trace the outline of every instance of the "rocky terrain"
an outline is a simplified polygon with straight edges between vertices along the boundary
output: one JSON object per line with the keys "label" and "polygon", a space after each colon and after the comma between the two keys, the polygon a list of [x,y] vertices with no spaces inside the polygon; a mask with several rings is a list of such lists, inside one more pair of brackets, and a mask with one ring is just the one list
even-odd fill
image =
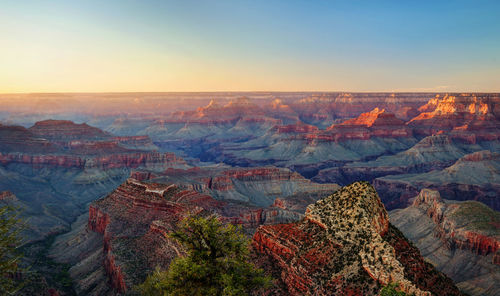
{"label": "rocky terrain", "polygon": [[460,289],[472,295],[498,295],[500,291],[500,212],[495,211],[476,201],[468,201],[460,202],[442,199],[438,191],[423,189],[415,199],[410,207],[390,212],[390,221],[400,229],[421,251],[423,256],[441,271],[445,273],[455,281]]}
{"label": "rocky terrain", "polygon": [[271,263],[267,268],[275,269],[286,289],[285,295],[376,295],[381,286],[394,282],[398,283],[401,290],[417,295],[461,295],[450,279],[433,269],[432,265],[425,262],[416,248],[412,246],[396,228],[389,224],[388,216],[374,188],[366,182],[358,182],[342,188],[338,191],[308,207],[304,218],[300,222],[259,227],[253,238],[253,245],[257,252],[268,258]]}
{"label": "rocky terrain", "polygon": [[[267,207],[274,203],[276,198],[295,196],[301,196],[305,197],[321,194],[328,194],[339,188],[334,184],[320,184],[312,182],[299,174],[288,169],[268,166],[267,167],[235,168],[223,165],[216,165],[214,166],[195,167],[185,170],[177,169],[170,169],[152,176],[150,175],[146,178],[165,183],[173,183],[184,186],[193,190],[213,196],[220,200],[230,200],[250,203],[258,206]],[[308,204],[309,203],[303,203],[303,211]],[[137,177],[144,180],[145,178],[141,178],[138,172]]]}
{"label": "rocky terrain", "polygon": [[[193,185],[195,181],[188,185],[187,176],[180,174],[185,183],[172,183],[161,177],[144,182],[133,179],[129,179],[110,194],[90,204],[88,223],[76,222],[73,231],[59,238],[51,252],[53,258],[60,262],[73,265],[69,271],[76,284],[77,294],[103,295],[129,291],[133,285],[140,283],[156,266],[166,267],[172,259],[182,253],[182,249],[165,234],[174,229],[180,220],[190,214],[205,214],[216,213],[224,220],[231,223],[241,224],[248,233],[253,233],[259,225],[291,222],[299,220],[303,215],[303,209],[308,205],[296,206],[288,210],[284,203],[267,207],[260,207],[252,203],[229,199],[222,199],[210,189],[226,191],[230,185],[237,184],[242,178],[263,180],[262,174],[270,170],[261,169],[259,176],[254,170],[240,170],[221,173],[230,178],[212,182],[207,188]],[[250,189],[267,198],[275,196],[277,192],[269,191],[263,181],[257,181]],[[313,189],[313,184],[309,184],[308,191],[313,196],[327,193],[325,185]],[[282,170],[282,175],[267,176],[263,179],[275,179],[267,182],[272,183],[284,178],[289,179],[291,173]],[[287,200],[286,192],[279,200]],[[194,181],[198,175],[191,175]],[[337,187],[331,184],[331,189]]]}
{"label": "rocky terrain", "polygon": [[[171,153],[165,153],[150,150],[152,143],[148,138],[126,137],[117,138],[96,128],[83,124],[75,124],[69,121],[50,120],[37,123],[30,129],[18,126],[0,126],[0,191],[9,190],[18,197],[17,203],[23,206],[23,215],[28,221],[31,231],[27,236],[27,242],[38,240],[52,233],[57,233],[69,228],[70,223],[86,210],[87,203],[113,190],[129,176],[132,169],[144,169],[152,171],[162,171],[168,168],[187,168],[185,161]],[[141,144],[146,145],[140,150]],[[132,150],[129,146],[136,146]]]}
{"label": "rocky terrain", "polygon": [[387,155],[379,157],[375,160],[362,162],[360,161],[348,163],[341,167],[331,168],[321,170],[313,180],[328,182],[334,181],[340,184],[348,184],[357,180],[366,180],[371,181],[375,178],[390,175],[394,175],[414,173],[423,173],[448,167],[461,157],[467,153],[468,148],[453,142],[447,135],[432,135],[424,138],[409,149],[392,155]]}
{"label": "rocky terrain", "polygon": [[[496,94],[479,95],[475,94],[471,94],[449,95],[447,94],[441,97],[437,96],[438,101],[433,101],[422,108],[428,112],[424,112],[409,121],[408,125],[412,127],[417,134],[429,135],[441,132],[449,132],[452,137],[459,139],[465,142],[474,144],[479,142],[486,141],[498,140],[499,135],[500,105],[500,97]],[[435,105],[434,109],[428,105]]]}
{"label": "rocky terrain", "polygon": [[428,188],[438,190],[445,199],[456,200],[477,200],[487,205],[496,210],[500,210],[500,201],[497,196],[500,192],[500,154],[495,152],[485,150],[465,155],[452,165],[441,170],[435,170],[427,173],[419,174],[413,174],[391,175],[375,179],[373,182],[375,187],[380,191],[384,202],[389,208],[400,207],[404,207],[411,204],[411,198],[417,195],[420,190],[424,188]]}
{"label": "rocky terrain", "polygon": [[[72,240],[76,251],[63,258],[52,252],[53,257],[72,264],[71,275],[87,279],[77,283],[77,291],[117,291],[139,281],[128,272],[110,267],[125,266],[127,249],[112,233],[122,231],[115,220],[127,209],[139,213],[144,201],[132,200],[116,188],[133,191],[126,186],[129,176],[143,186],[174,186],[191,194],[187,204],[175,199],[181,212],[195,204],[206,212],[215,211],[229,221],[244,225],[249,235],[262,223],[271,235],[288,235],[270,225],[300,220],[307,206],[338,189],[332,183],[347,185],[360,180],[372,182],[386,209],[414,207],[415,196],[424,188],[439,190],[446,204],[455,201],[477,201],[499,211],[500,95],[491,93],[261,93],[204,93],[64,94],[0,95],[0,192],[6,191],[3,203],[15,203],[24,208],[24,217],[30,220],[29,243],[67,231],[73,223],[73,232],[58,237],[56,249],[62,252],[64,244]],[[437,266],[459,283],[459,287],[473,295],[489,294],[491,278],[484,269],[484,284],[475,278],[473,283],[456,276],[456,271],[443,269]],[[386,235],[378,234],[396,250],[401,249],[400,262],[419,253],[389,225]],[[464,254],[454,257],[463,274],[476,272],[473,265],[467,265],[469,250],[458,247],[454,252]],[[108,212],[109,224],[105,227],[86,223],[90,203],[92,216]],[[137,237],[126,236],[132,244],[163,239],[139,231]],[[104,197],[108,200],[128,200],[131,207],[117,206],[117,211],[97,198]],[[145,222],[130,229],[161,229],[144,213]],[[377,290],[383,282],[368,280],[366,289]],[[404,275],[420,292],[430,290]],[[96,278],[114,281],[115,290]],[[95,263],[108,257],[107,247],[112,255],[105,265]],[[320,228],[309,229],[319,237],[325,237]],[[426,269],[421,267],[416,277],[423,277]],[[163,205],[152,212],[166,211]],[[111,241],[105,241],[108,228]],[[92,255],[88,261],[79,256]],[[144,268],[150,270],[152,262]]]}

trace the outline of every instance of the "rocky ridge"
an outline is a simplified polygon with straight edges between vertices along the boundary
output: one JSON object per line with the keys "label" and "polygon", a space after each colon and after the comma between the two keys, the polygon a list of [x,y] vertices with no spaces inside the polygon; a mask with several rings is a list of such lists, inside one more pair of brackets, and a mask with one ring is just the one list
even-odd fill
{"label": "rocky ridge", "polygon": [[[253,238],[253,245],[257,252],[269,258],[284,284],[289,295],[329,295],[333,293],[349,295],[376,295],[381,286],[393,282],[398,282],[401,290],[418,295],[439,295],[445,291],[449,295],[461,295],[451,281],[424,262],[417,250],[408,244],[389,223],[387,214],[373,187],[365,182],[359,182],[342,188],[332,195],[319,201],[308,207],[304,219],[297,223],[263,226],[259,227]],[[411,254],[411,258],[404,257]]]}
{"label": "rocky ridge", "polygon": [[[157,266],[167,267],[171,260],[183,252],[181,247],[168,237],[168,233],[172,231],[180,220],[188,215],[197,214],[203,215],[216,214],[224,221],[242,225],[246,233],[253,233],[259,225],[291,222],[299,220],[303,215],[301,206],[295,206],[290,209],[275,206],[267,207],[259,207],[252,204],[233,200],[218,200],[206,193],[214,194],[212,191],[204,191],[200,186],[187,186],[186,175],[182,175],[183,170],[170,170],[171,175],[174,171],[186,182],[172,183],[161,176],[147,181],[141,181],[130,178],[107,196],[94,202],[90,205],[87,225],[82,227],[67,237],[57,242],[52,254],[58,261],[73,265],[70,271],[77,283],[77,292],[81,294],[109,294],[129,292],[132,286],[143,281],[145,276]],[[263,174],[273,171],[267,168],[259,171],[251,170],[235,170],[225,173],[238,178],[260,178],[256,172]],[[195,173],[191,180],[195,183],[198,169],[191,169],[191,173]],[[95,254],[92,259],[84,260],[87,253]],[[111,283],[107,286],[99,285],[102,281]],[[265,196],[268,192],[262,190],[260,194]],[[138,172],[134,176],[144,176]],[[218,190],[228,190],[224,187]],[[89,245],[93,248],[85,247]]]}
{"label": "rocky ridge", "polygon": [[500,271],[499,261],[500,253],[500,213],[476,201],[468,201],[460,202],[442,199],[438,191],[422,189],[410,207],[390,212],[390,220],[409,238],[418,246],[427,260],[432,261],[436,268],[450,276],[462,290],[473,295],[497,295],[500,290],[498,282]]}

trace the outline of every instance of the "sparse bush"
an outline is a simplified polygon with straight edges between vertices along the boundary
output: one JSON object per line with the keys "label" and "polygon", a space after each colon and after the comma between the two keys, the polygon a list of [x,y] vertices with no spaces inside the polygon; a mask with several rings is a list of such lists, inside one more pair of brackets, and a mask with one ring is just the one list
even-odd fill
{"label": "sparse bush", "polygon": [[271,279],[264,275],[263,271],[255,267],[252,263],[248,262],[249,252],[249,241],[242,232],[241,228],[230,224],[223,224],[214,216],[209,218],[190,217],[180,223],[179,230],[170,235],[184,246],[187,251],[187,256],[176,258],[170,265],[168,271],[155,270],[138,289],[143,295],[226,295],[230,296],[243,295],[249,295],[252,291],[269,286]]}
{"label": "sparse bush", "polygon": [[379,295],[382,296],[409,296],[409,294],[405,293],[406,292],[395,290],[400,286],[396,283],[391,283],[386,286],[382,288]]}

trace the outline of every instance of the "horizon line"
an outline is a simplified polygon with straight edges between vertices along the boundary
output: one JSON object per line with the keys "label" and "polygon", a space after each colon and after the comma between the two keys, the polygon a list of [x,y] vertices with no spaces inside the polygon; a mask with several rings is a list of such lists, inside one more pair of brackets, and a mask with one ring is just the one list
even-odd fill
{"label": "horizon line", "polygon": [[405,90],[369,91],[358,91],[336,90],[323,90],[291,91],[275,91],[257,90],[259,91],[242,90],[234,91],[236,90],[227,91],[221,90],[219,91],[71,91],[41,92],[0,92],[0,95],[40,95],[63,94],[189,94],[212,93],[279,93],[411,93],[434,94],[462,94],[466,93],[475,94],[500,94],[500,90],[496,91],[458,91],[460,90],[452,91],[417,91]]}

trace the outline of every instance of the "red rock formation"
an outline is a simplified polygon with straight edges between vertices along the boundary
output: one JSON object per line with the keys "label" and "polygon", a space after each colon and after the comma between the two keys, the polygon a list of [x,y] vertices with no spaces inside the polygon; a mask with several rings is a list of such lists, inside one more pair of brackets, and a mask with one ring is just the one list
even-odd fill
{"label": "red rock formation", "polygon": [[388,233],[383,238],[394,248],[397,260],[405,267],[405,274],[408,279],[416,284],[417,287],[421,289],[427,289],[434,295],[460,295],[460,293],[454,285],[453,281],[440,272],[436,271],[433,265],[425,261],[417,248],[412,245],[396,227],[390,225]]}
{"label": "red rock formation", "polygon": [[251,102],[251,100],[245,97],[241,97],[230,101],[225,105],[220,105],[213,99],[207,106],[198,108],[194,111],[182,111],[173,113],[172,120],[177,122],[204,123],[210,122],[215,123],[219,123],[236,121],[243,116],[249,117],[264,116],[265,114],[264,110],[257,105]]}
{"label": "red rock formation", "polygon": [[6,126],[0,124],[0,151],[5,153],[10,152],[25,152],[50,153],[54,152],[58,150],[54,145],[45,139],[38,137],[31,132],[25,128],[20,126]]}
{"label": "red rock formation", "polygon": [[411,246],[407,241],[394,227],[389,225],[386,211],[373,188],[368,183],[355,183],[341,189],[334,194],[308,207],[305,218],[299,222],[288,224],[261,226],[255,234],[252,243],[257,253],[267,256],[273,263],[274,274],[280,274],[286,291],[278,295],[360,295],[377,294],[379,285],[385,285],[390,282],[399,282],[401,290],[418,295],[430,295],[429,291],[438,295],[461,295],[450,279],[433,269],[430,264],[425,263],[418,250]]}
{"label": "red rock formation", "polygon": [[330,126],[327,130],[336,140],[341,139],[357,139],[366,140],[372,137],[410,137],[412,134],[411,130],[405,125],[404,121],[396,118],[394,114],[388,112],[383,109],[375,108],[370,112],[361,114],[359,117],[345,121],[340,124]]}
{"label": "red rock formation", "polygon": [[92,156],[64,155],[58,154],[36,155],[17,153],[0,153],[0,163],[5,165],[9,163],[19,163],[32,165],[33,167],[38,168],[49,166],[56,167],[64,167],[68,168],[72,167],[81,169],[94,167],[103,169],[122,168],[124,167],[135,168],[139,167],[164,168],[171,166],[182,166],[186,165],[185,161],[171,153],[147,152],[130,152],[115,154]]}
{"label": "red rock formation", "polygon": [[[140,246],[142,254],[149,260],[144,269],[152,270],[159,264],[168,264],[174,257],[183,252],[182,248],[168,238],[167,233],[172,231],[180,220],[191,214],[205,214],[217,213],[224,221],[242,225],[248,232],[262,224],[296,220],[300,218],[300,214],[276,208],[260,208],[243,204],[217,201],[208,195],[194,191],[185,189],[173,184],[144,183],[134,179],[129,179],[105,198],[97,200],[90,206],[89,211],[88,229],[102,235],[104,239],[103,249],[105,258],[103,263],[112,287],[117,291],[127,291],[131,284],[130,271],[125,269],[123,263],[133,259],[116,253],[115,250],[122,248],[121,241],[125,238]],[[164,244],[158,243],[158,236],[162,237]],[[170,250],[165,250],[165,244],[169,245]]]}
{"label": "red rock formation", "polygon": [[482,95],[470,94],[459,94],[457,95],[446,95],[441,98],[437,97],[428,103],[429,106],[423,106],[421,111],[425,111],[411,120],[408,125],[412,127],[417,134],[426,135],[438,134],[442,131],[450,132],[452,138],[474,144],[477,141],[490,141],[500,139],[500,117],[497,110],[500,108],[500,97],[495,94],[486,94]]}
{"label": "red rock formation", "polygon": [[152,141],[149,136],[128,136],[126,137],[113,137],[109,140],[116,142],[118,144],[120,144],[128,146],[134,146],[138,147],[145,146],[153,145]]}
{"label": "red rock formation", "polygon": [[354,139],[361,140],[368,140],[373,137],[387,137],[392,138],[411,137],[412,133],[402,120],[396,118],[394,114],[388,112],[383,109],[375,108],[371,112],[363,113],[359,117],[345,121],[340,124],[336,124],[332,125],[325,130],[319,130],[317,127],[300,123],[293,125],[279,126],[275,127],[276,133],[281,134],[289,134],[291,139],[301,139],[311,143],[315,141],[332,142],[336,142]]}
{"label": "red rock formation", "polygon": [[99,209],[93,206],[89,206],[89,211],[88,228],[93,231],[104,235],[107,227],[109,225],[110,219],[109,215],[106,213],[101,212]]}
{"label": "red rock formation", "polygon": [[[469,201],[462,203],[444,203],[438,191],[423,189],[416,198],[412,206],[422,209],[426,214],[436,224],[435,235],[441,239],[450,249],[456,248],[469,250],[477,254],[482,255],[494,254],[493,263],[495,261],[500,249],[500,233],[497,228],[500,222],[500,215],[487,207],[475,201]],[[484,219],[492,219],[488,222]],[[488,227],[488,223],[492,224]]]}
{"label": "red rock formation", "polygon": [[109,137],[109,135],[97,128],[89,126],[85,123],[81,124],[76,124],[71,121],[63,120],[46,120],[35,123],[35,125],[28,129],[33,133],[38,136],[51,140],[65,140],[81,139],[100,139]]}
{"label": "red rock formation", "polygon": [[157,177],[157,175],[151,172],[145,171],[134,171],[132,172],[131,173],[130,178],[135,179],[139,181],[145,181],[153,179]]}
{"label": "red rock formation", "polygon": [[254,181],[271,180],[275,181],[292,180],[303,180],[304,178],[297,173],[291,171],[278,168],[247,168],[243,169],[234,169],[223,171],[220,176],[213,177],[206,180],[207,184],[207,188],[221,191],[225,191],[233,189],[233,179],[241,181]]}

